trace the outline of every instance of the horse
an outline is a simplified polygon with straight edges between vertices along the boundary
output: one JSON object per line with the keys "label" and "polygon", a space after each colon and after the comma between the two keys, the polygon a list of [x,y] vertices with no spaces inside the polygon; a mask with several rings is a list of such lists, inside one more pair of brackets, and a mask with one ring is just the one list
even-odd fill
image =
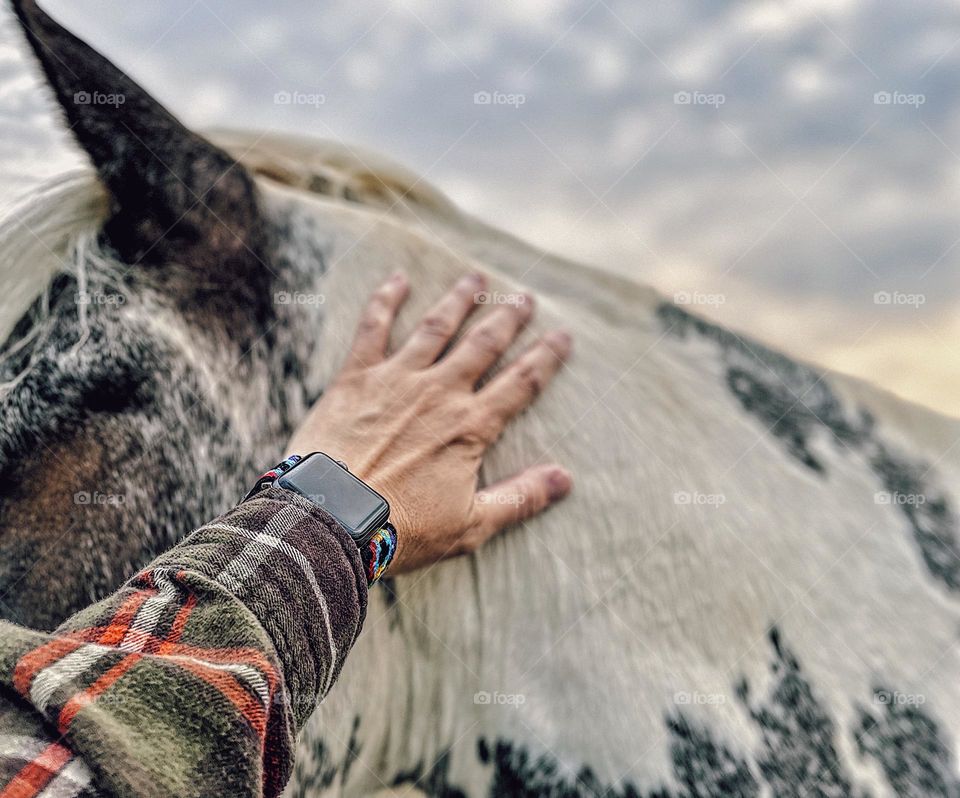
{"label": "horse", "polygon": [[958,796],[960,545],[958,534],[959,423],[856,380],[800,362],[690,312],[640,282],[536,249],[461,212],[442,192],[387,160],[345,145],[239,131],[192,132],[110,62],[53,21],[30,0],[17,0],[14,11],[66,120],[92,166],[47,181],[0,221],[0,250],[5,298],[0,316],[0,615],[45,630],[110,591],[193,528],[236,503],[258,471],[278,459],[291,431],[338,369],[368,291],[395,269],[406,271],[414,290],[394,333],[400,340],[435,299],[469,270],[487,274],[486,310],[523,290],[537,296],[539,315],[518,348],[549,327],[564,326],[576,336],[576,355],[537,405],[511,426],[486,459],[480,477],[487,484],[547,457],[575,471],[576,491],[566,502],[470,554],[374,587],[365,626],[334,690],[312,713],[301,734],[289,796],[370,795],[669,798],[716,796]]}

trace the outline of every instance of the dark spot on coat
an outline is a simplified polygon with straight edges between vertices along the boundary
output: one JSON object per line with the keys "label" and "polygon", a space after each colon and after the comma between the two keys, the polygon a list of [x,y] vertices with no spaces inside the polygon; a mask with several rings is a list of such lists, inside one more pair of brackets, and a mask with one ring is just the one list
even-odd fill
{"label": "dark spot on coat", "polygon": [[466,798],[467,794],[461,789],[452,784],[449,777],[450,761],[450,751],[444,751],[432,764],[428,769],[421,763],[410,770],[401,772],[396,775],[392,783],[393,787],[413,786],[422,791],[432,798]]}
{"label": "dark spot on coat", "polygon": [[775,627],[769,634],[775,657],[771,666],[774,682],[767,697],[760,702],[752,702],[747,681],[741,682],[737,691],[761,732],[764,747],[757,757],[758,766],[773,795],[808,795],[826,798],[847,798],[854,794],[849,776],[844,772],[835,744],[837,729],[809,682],[804,676],[797,658],[782,642],[779,631]]}
{"label": "dark spot on coat", "polygon": [[356,762],[360,755],[362,747],[358,740],[358,734],[360,726],[360,716],[355,716],[347,746],[347,752],[341,770],[341,783],[345,783],[349,777],[352,766]]}
{"label": "dark spot on coat", "polygon": [[878,712],[860,708],[860,724],[856,732],[856,741],[860,752],[873,758],[880,764],[895,794],[901,798],[957,798],[960,794],[960,782],[957,778],[957,767],[939,726],[917,701],[899,700],[902,694],[878,687],[874,694]]}
{"label": "dark spot on coat", "polygon": [[925,565],[931,574],[951,591],[960,591],[960,523],[945,494],[933,485],[932,468],[922,463],[912,462],[882,440],[875,428],[874,420],[867,411],[846,408],[831,388],[827,375],[690,314],[672,304],[664,303],[658,307],[657,314],[670,332],[682,338],[694,333],[719,345],[726,373],[727,386],[747,413],[759,420],[763,427],[783,443],[788,454],[804,466],[825,478],[828,474],[823,455],[817,451],[817,437],[832,439],[840,455],[856,454],[864,457],[885,491],[890,494],[892,508],[906,518]]}
{"label": "dark spot on coat", "polygon": [[488,796],[508,796],[512,798],[622,798],[640,798],[640,794],[631,784],[625,784],[622,788],[601,784],[589,767],[584,767],[575,773],[564,773],[558,761],[548,753],[533,757],[523,747],[504,740],[498,740],[491,745],[482,737],[478,742],[478,754],[482,763],[493,765],[493,777]]}

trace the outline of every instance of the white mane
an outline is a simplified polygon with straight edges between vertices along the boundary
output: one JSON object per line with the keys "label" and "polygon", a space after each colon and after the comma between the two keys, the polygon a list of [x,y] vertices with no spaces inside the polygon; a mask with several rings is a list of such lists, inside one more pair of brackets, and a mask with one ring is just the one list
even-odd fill
{"label": "white mane", "polygon": [[106,208],[107,196],[92,169],[78,169],[53,178],[29,193],[9,209],[0,221],[0,263],[2,267],[3,301],[0,305],[0,340],[5,340],[12,328],[57,272],[64,271],[75,273],[82,258],[77,257],[79,240],[86,235],[95,234],[101,223]]}

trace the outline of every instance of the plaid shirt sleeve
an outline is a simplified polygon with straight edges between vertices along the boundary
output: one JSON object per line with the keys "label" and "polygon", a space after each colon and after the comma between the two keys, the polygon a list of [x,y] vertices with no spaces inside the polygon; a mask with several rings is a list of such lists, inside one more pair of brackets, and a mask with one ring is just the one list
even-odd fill
{"label": "plaid shirt sleeve", "polygon": [[278,795],[291,772],[295,733],[333,684],[361,628],[366,609],[367,585],[357,547],[329,515],[300,497],[272,487],[196,531],[105,600],[77,614],[51,634],[0,622],[0,798],[130,795],[145,796]]}

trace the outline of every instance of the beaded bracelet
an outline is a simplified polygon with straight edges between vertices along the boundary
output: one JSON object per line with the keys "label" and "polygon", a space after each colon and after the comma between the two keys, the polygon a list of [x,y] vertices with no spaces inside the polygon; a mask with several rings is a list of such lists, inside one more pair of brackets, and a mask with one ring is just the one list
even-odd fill
{"label": "beaded bracelet", "polygon": [[[387,522],[382,528],[378,530],[368,542],[359,548],[359,551],[369,587],[378,581],[391,563],[395,555],[397,547],[397,531],[391,523]],[[245,496],[242,501],[246,501],[273,485],[285,473],[304,458],[298,455],[291,455],[271,469],[262,474],[257,480],[254,486]]]}

